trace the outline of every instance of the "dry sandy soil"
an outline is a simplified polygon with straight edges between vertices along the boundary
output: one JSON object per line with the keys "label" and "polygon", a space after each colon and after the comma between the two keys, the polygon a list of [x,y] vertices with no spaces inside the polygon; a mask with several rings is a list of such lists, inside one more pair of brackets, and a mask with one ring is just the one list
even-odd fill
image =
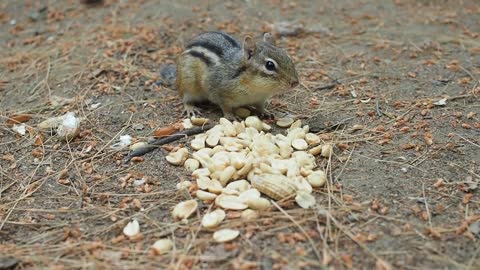
{"label": "dry sandy soil", "polygon": [[[108,0],[100,5],[87,6],[76,1],[41,1],[19,0],[0,2],[0,269],[224,269],[480,269],[480,83],[480,3],[476,1],[419,1],[407,0],[385,1],[282,1],[278,0],[222,1],[118,1]],[[301,210],[292,199],[281,203],[283,212],[276,209],[262,212],[256,221],[242,222],[233,211],[220,227],[239,229],[242,235],[231,243],[218,244],[211,240],[212,230],[201,229],[200,218],[210,205],[201,204],[198,212],[187,224],[171,219],[171,208],[191,195],[176,190],[176,183],[192,178],[186,170],[169,165],[165,160],[168,146],[143,156],[143,161],[123,164],[122,159],[129,150],[115,151],[109,147],[122,135],[129,134],[137,141],[145,141],[154,131],[182,120],[180,101],[174,91],[158,85],[160,65],[173,61],[187,39],[205,30],[222,30],[240,37],[247,34],[258,36],[282,20],[302,23],[304,32],[279,38],[278,45],[288,51],[296,64],[302,84],[295,89],[273,98],[268,109],[277,115],[289,114],[309,125],[326,141],[335,145],[331,159],[317,158],[318,165],[329,173],[329,186],[313,191],[318,203],[314,209]],[[50,117],[61,115],[71,110],[82,118],[81,134],[68,143],[38,129],[37,124]],[[159,238],[171,238],[175,244],[173,252],[155,256],[150,246]],[[130,240],[122,235],[122,228],[134,217],[141,223],[141,236]],[[12,130],[12,120],[25,122],[28,131],[23,137]],[[221,114],[219,109],[208,105],[202,109],[208,117],[217,121]],[[186,139],[170,143],[170,148],[186,144]],[[145,184],[134,186],[134,180],[147,179]]]}

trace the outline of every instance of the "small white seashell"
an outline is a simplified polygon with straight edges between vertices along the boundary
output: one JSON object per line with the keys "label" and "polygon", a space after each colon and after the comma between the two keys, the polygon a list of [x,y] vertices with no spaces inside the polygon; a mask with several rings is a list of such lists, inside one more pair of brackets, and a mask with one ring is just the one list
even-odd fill
{"label": "small white seashell", "polygon": [[284,118],[279,118],[276,123],[279,127],[286,128],[290,127],[294,121],[292,118],[286,117]]}
{"label": "small white seashell", "polygon": [[192,215],[197,209],[198,205],[197,201],[194,199],[190,200],[189,200],[178,203],[174,208],[172,214],[173,217],[181,220],[186,219]]}
{"label": "small white seashell", "polygon": [[181,148],[176,151],[177,152],[172,152],[167,155],[166,159],[170,164],[175,165],[183,165],[183,164],[188,157],[189,153],[187,148]]}
{"label": "small white seashell", "polygon": [[67,112],[69,113],[65,114],[60,124],[57,129],[57,135],[60,139],[67,140],[67,141],[72,139],[77,136],[80,131],[80,119],[76,117],[75,116],[73,112]]}
{"label": "small white seashell", "polygon": [[204,215],[202,219],[202,226],[206,228],[212,228],[216,227],[225,219],[226,215],[225,211],[221,209],[217,209],[213,211]]}
{"label": "small white seashell", "polygon": [[197,190],[196,195],[197,198],[203,201],[213,201],[217,196],[217,194],[212,193],[201,190]]}
{"label": "small white seashell", "polygon": [[292,142],[292,146],[294,149],[302,151],[302,150],[306,150],[308,147],[308,145],[306,141],[302,139],[294,139]]}
{"label": "small white seashell", "polygon": [[307,176],[307,180],[311,185],[313,187],[319,187],[323,186],[326,182],[327,178],[325,173],[323,171],[319,170],[312,172],[311,174]]}
{"label": "small white seashell", "polygon": [[161,240],[157,240],[152,246],[152,248],[157,255],[159,255],[167,253],[171,250],[173,249],[173,242],[169,239],[159,239]]}
{"label": "small white seashell", "polygon": [[19,124],[20,125],[15,124],[13,125],[12,130],[22,136],[24,136],[26,133],[26,125],[23,123]]}
{"label": "small white seashell", "polygon": [[136,235],[140,232],[140,227],[139,222],[135,219],[134,219],[126,225],[123,229],[123,234],[127,236],[128,237],[132,237]]}
{"label": "small white seashell", "polygon": [[220,243],[227,242],[231,241],[238,237],[240,233],[238,230],[227,229],[224,229],[217,231],[213,234],[213,238],[215,241]]}
{"label": "small white seashell", "polygon": [[192,172],[198,169],[200,165],[199,161],[198,161],[194,159],[189,158],[184,162],[184,166],[188,171]]}
{"label": "small white seashell", "polygon": [[321,141],[319,136],[313,133],[308,133],[305,135],[305,139],[306,141],[309,145],[321,143],[319,142]]}
{"label": "small white seashell", "polygon": [[110,148],[116,150],[120,150],[130,145],[132,140],[132,137],[129,135],[121,135],[118,142],[110,146]]}
{"label": "small white seashell", "polygon": [[312,208],[314,205],[315,207],[315,197],[309,193],[308,193],[304,191],[298,191],[296,196],[295,199],[295,200],[299,206],[305,209]]}

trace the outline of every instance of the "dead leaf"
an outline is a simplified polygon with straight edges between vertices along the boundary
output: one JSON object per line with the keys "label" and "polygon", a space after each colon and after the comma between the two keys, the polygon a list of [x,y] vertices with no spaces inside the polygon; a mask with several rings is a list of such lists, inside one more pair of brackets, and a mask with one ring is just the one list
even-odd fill
{"label": "dead leaf", "polygon": [[426,234],[431,236],[432,238],[437,239],[441,239],[441,234],[438,230],[431,227],[430,227],[426,229]]}
{"label": "dead leaf", "polygon": [[2,159],[7,161],[14,162],[15,162],[15,159],[13,155],[11,154],[6,154],[2,156]]}
{"label": "dead leaf", "polygon": [[353,260],[352,255],[346,254],[342,254],[340,257],[343,262],[348,268],[352,268],[353,266]]}
{"label": "dead leaf", "polygon": [[26,114],[19,114],[17,115],[13,115],[9,117],[6,123],[9,127],[13,126],[14,124],[18,124],[26,122],[31,119],[31,116]]}
{"label": "dead leaf", "polygon": [[469,193],[465,195],[464,194],[462,201],[463,204],[465,204],[469,203],[472,197],[473,197],[473,193]]}
{"label": "dead leaf", "polygon": [[172,134],[178,130],[173,126],[167,126],[169,127],[164,127],[156,130],[156,131],[153,132],[153,136],[158,138],[163,137],[165,137]]}
{"label": "dead leaf", "polygon": [[431,133],[427,132],[424,135],[424,139],[427,144],[428,145],[432,145],[433,143],[433,135]]}
{"label": "dead leaf", "polygon": [[34,141],[34,145],[39,146],[43,145],[43,135],[40,134],[36,136]]}

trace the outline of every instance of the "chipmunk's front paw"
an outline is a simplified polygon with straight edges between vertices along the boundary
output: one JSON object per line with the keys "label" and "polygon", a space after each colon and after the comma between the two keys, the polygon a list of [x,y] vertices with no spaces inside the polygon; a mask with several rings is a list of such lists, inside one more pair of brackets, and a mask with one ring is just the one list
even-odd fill
{"label": "chipmunk's front paw", "polygon": [[194,105],[185,104],[184,107],[184,109],[181,115],[189,118],[194,117],[201,116],[202,114],[199,109],[193,106]]}

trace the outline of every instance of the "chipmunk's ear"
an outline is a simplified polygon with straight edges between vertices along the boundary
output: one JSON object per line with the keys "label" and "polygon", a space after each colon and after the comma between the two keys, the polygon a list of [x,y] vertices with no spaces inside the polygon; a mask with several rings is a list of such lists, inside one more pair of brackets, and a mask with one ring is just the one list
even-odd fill
{"label": "chipmunk's ear", "polygon": [[243,46],[244,55],[246,60],[248,60],[252,57],[256,50],[256,44],[252,37],[248,36],[247,35],[244,39]]}
{"label": "chipmunk's ear", "polygon": [[266,32],[268,33],[264,33],[263,40],[265,43],[275,46],[275,40],[272,35],[273,34]]}

